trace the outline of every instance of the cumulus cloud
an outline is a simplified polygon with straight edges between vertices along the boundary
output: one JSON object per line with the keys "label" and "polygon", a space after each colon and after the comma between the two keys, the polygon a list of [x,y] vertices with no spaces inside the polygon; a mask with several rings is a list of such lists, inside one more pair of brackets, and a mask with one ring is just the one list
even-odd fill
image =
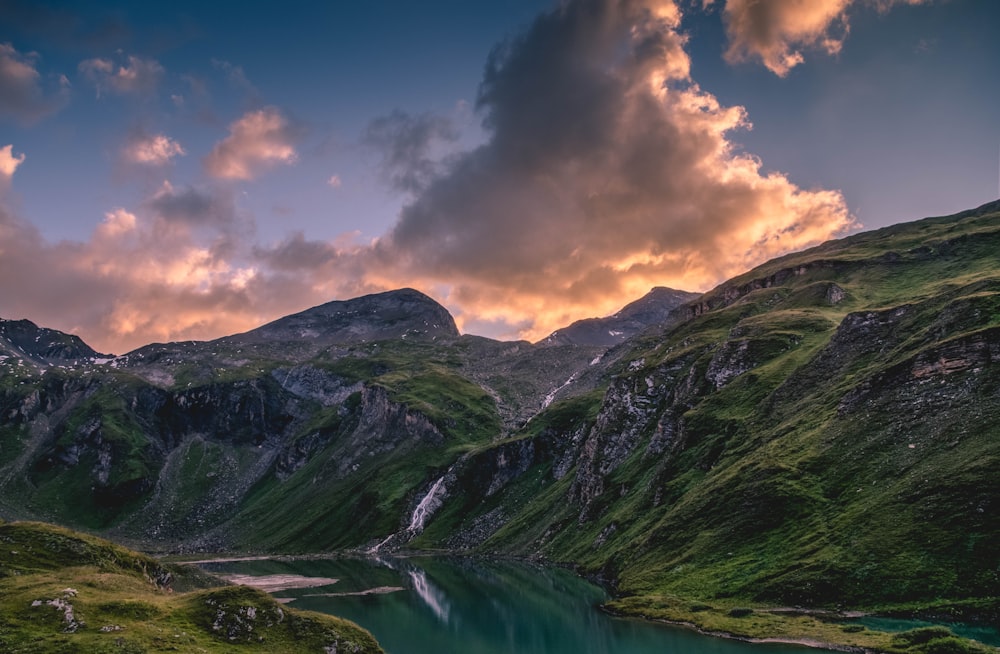
{"label": "cumulus cloud", "polygon": [[123,159],[128,162],[152,166],[160,166],[168,164],[175,156],[182,156],[186,154],[184,148],[175,140],[163,134],[147,134],[143,132],[137,132],[131,136],[122,151]]}
{"label": "cumulus cloud", "polygon": [[750,126],[742,107],[726,107],[692,80],[684,36],[679,31],[680,13],[675,3],[632,0],[568,2],[538,18],[526,33],[496,49],[488,61],[477,104],[492,135],[486,144],[454,160],[403,211],[396,227],[373,248],[382,275],[394,265],[401,280],[422,279],[426,287],[447,283],[449,303],[465,314],[518,326],[526,336],[539,337],[573,318],[609,312],[657,284],[701,290],[768,258],[820,242],[853,226],[842,197],[838,192],[800,189],[779,173],[763,174],[760,160],[733,149],[730,133]]}
{"label": "cumulus cloud", "polygon": [[248,112],[229,126],[229,135],[217,144],[204,160],[206,171],[214,177],[224,179],[249,180],[255,178],[264,171],[278,164],[292,164],[298,159],[295,147],[300,132],[276,107],[266,107],[262,109]]}
{"label": "cumulus cloud", "polygon": [[13,146],[9,144],[0,148],[0,190],[9,183],[18,166],[24,162],[26,155],[22,153],[19,155],[13,155]]}
{"label": "cumulus cloud", "polygon": [[132,94],[149,95],[155,92],[165,71],[157,61],[152,59],[144,59],[130,54],[122,64],[107,58],[94,58],[82,61],[78,66],[79,72],[95,86],[98,96],[105,91],[108,91],[123,95]]}
{"label": "cumulus cloud", "polygon": [[416,116],[397,110],[388,115],[377,118],[369,124],[363,137],[364,143],[380,152],[382,156],[380,166],[383,177],[394,187],[405,192],[421,191],[440,170],[440,164],[432,155],[432,149],[438,143],[456,141],[458,133],[451,121],[445,117],[427,113]]}
{"label": "cumulus cloud", "polygon": [[9,117],[23,123],[30,124],[60,109],[66,102],[68,95],[68,81],[63,77],[58,77],[54,85],[55,89],[48,92],[43,88],[43,79],[37,68],[37,55],[33,53],[26,54],[18,52],[10,43],[0,43],[0,117]]}
{"label": "cumulus cloud", "polygon": [[[729,44],[725,57],[732,63],[757,58],[770,70],[780,76],[786,76],[790,70],[804,61],[803,50],[819,50],[831,55],[839,53],[849,32],[849,8],[859,3],[855,0],[784,0],[780,2],[770,2],[759,0],[726,0],[723,12]],[[867,0],[864,4],[873,5],[883,13],[896,4],[918,5],[929,0]]]}
{"label": "cumulus cloud", "polygon": [[[273,244],[253,244],[252,224],[238,214],[232,188],[178,188],[166,184],[135,208],[111,210],[86,243],[45,244],[34,231],[5,214],[0,229],[0,304],[7,311],[32,304],[22,315],[65,329],[64,316],[77,314],[83,335],[105,349],[121,349],[155,340],[213,337],[242,330],[313,304],[406,285],[428,290],[454,311],[459,324],[497,336],[539,338],[577,318],[608,314],[656,284],[701,291],[766,259],[834,237],[854,225],[839,192],[799,188],[780,172],[763,173],[761,161],[732,146],[731,134],[750,127],[745,110],[724,105],[692,79],[678,5],[668,0],[568,0],[540,17],[522,34],[496,48],[487,63],[477,102],[488,138],[479,148],[437,159],[430,145],[449,133],[442,122],[396,113],[368,131],[369,142],[383,148],[388,181],[413,195],[391,231],[372,242],[359,242],[355,233],[331,242],[311,240],[299,232]],[[269,108],[244,114],[205,160],[206,169],[220,179],[249,179],[269,167],[295,160],[295,133],[279,110]]]}
{"label": "cumulus cloud", "polygon": [[[235,202],[223,190],[207,191],[164,186],[134,211],[119,207],[107,212],[87,241],[47,243],[34,228],[0,206],[0,304],[5,318],[26,317],[45,325],[79,333],[97,349],[119,352],[154,341],[211,337],[239,331],[262,320],[261,305],[249,292],[257,273],[249,261],[241,257],[240,245],[232,241],[230,227],[240,219],[234,215]],[[283,311],[302,307],[284,304],[279,296],[268,303]],[[302,297],[290,294],[291,301]]]}

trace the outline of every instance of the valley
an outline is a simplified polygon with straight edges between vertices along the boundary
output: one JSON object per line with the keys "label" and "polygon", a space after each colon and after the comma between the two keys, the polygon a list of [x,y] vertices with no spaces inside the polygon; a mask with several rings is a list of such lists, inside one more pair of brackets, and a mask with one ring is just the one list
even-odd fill
{"label": "valley", "polygon": [[117,357],[96,352],[77,338],[21,320],[0,321],[0,518],[43,521],[87,531],[153,554],[278,554],[440,552],[564,564],[610,589],[607,611],[753,637],[817,638],[822,642],[894,652],[978,652],[984,647],[944,633],[907,643],[870,631],[849,631],[802,612],[769,612],[776,606],[996,624],[1000,621],[1000,485],[1000,259],[1000,202],[972,210],[862,233],[770,261],[699,296],[660,288],[608,318],[579,322],[537,342],[504,342],[459,333],[446,309],[418,291],[406,289],[321,305],[247,332],[210,341],[152,344]]}

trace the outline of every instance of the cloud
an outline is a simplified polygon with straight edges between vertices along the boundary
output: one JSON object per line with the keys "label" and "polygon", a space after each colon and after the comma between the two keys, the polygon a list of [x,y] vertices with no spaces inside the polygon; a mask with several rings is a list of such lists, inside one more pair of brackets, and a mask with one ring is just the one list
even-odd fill
{"label": "cloud", "polygon": [[762,173],[760,160],[735,150],[729,134],[750,126],[742,107],[725,107],[692,80],[677,6],[669,2],[607,0],[568,2],[538,18],[526,33],[494,50],[488,62],[477,103],[491,136],[486,144],[455,159],[403,211],[397,224],[373,249],[373,266],[384,280],[395,269],[398,281],[420,279],[426,287],[447,284],[449,305],[478,319],[528,327],[522,333],[535,339],[577,317],[607,313],[656,284],[702,290],[771,257],[820,242],[854,225],[839,192],[800,189],[779,173]]}
{"label": "cloud", "polygon": [[255,178],[264,171],[278,164],[293,164],[297,159],[295,145],[299,137],[299,131],[276,107],[266,107],[245,114],[229,126],[230,134],[216,145],[204,160],[206,171],[214,177],[225,179],[248,180]]}
{"label": "cloud", "polygon": [[422,190],[439,171],[441,165],[431,157],[433,145],[442,142],[454,142],[458,137],[458,132],[448,118],[431,114],[413,115],[397,110],[388,115],[377,118],[369,123],[363,137],[363,143],[381,152],[380,168],[384,178],[396,189],[406,192],[416,192]]}
{"label": "cloud", "polygon": [[[256,272],[251,264],[241,259],[241,244],[233,241],[230,232],[244,232],[231,227],[238,222],[232,199],[221,188],[210,191],[164,186],[134,211],[119,207],[107,212],[87,241],[47,243],[32,225],[24,223],[0,205],[0,301],[5,317],[27,317],[44,325],[78,333],[99,350],[119,352],[154,341],[210,337],[241,330],[261,321],[260,306],[286,307],[279,296],[267,304],[253,300],[247,289],[254,284]],[[288,294],[293,301],[300,295]]]}
{"label": "cloud", "polygon": [[31,124],[57,111],[64,106],[68,98],[68,81],[60,76],[55,83],[55,90],[48,93],[42,87],[42,77],[37,68],[37,55],[20,53],[9,43],[0,43],[0,117],[9,117],[26,124]]}
{"label": "cloud", "polygon": [[26,156],[23,152],[19,156],[13,155],[13,145],[7,145],[0,148],[0,189],[9,184],[13,175],[19,166],[24,162]]}
{"label": "cloud", "polygon": [[235,207],[231,195],[216,189],[206,190],[193,187],[176,188],[169,182],[164,182],[145,204],[157,218],[171,224],[184,224],[190,226],[212,225],[222,227],[232,224],[235,219]]}
{"label": "cloud", "polygon": [[[725,58],[732,63],[758,58],[766,68],[780,76],[786,76],[790,70],[804,61],[803,49],[819,50],[831,55],[839,53],[849,32],[849,8],[857,4],[856,0],[785,0],[778,3],[756,0],[726,0],[723,12],[729,44]],[[872,5],[884,13],[897,4],[918,5],[929,0],[868,0],[864,4]]]}
{"label": "cloud", "polygon": [[[233,186],[175,187],[166,183],[134,208],[113,209],[85,243],[45,243],[36,231],[4,213],[0,218],[0,307],[57,328],[74,328],[100,348],[120,350],[155,340],[215,337],[249,328],[288,313],[329,300],[405,286],[421,288],[447,304],[461,325],[497,336],[538,338],[581,317],[609,314],[657,284],[702,291],[771,257],[824,241],[855,226],[838,191],[799,188],[779,172],[762,172],[762,162],[732,145],[731,137],[750,125],[744,108],[724,105],[693,81],[677,4],[660,0],[569,0],[538,17],[525,32],[496,48],[487,63],[476,103],[488,138],[476,149],[443,157],[433,149],[449,131],[438,119],[395,112],[366,132],[367,142],[381,147],[388,180],[412,194],[392,230],[372,242],[359,242],[356,233],[331,241],[312,240],[299,232],[273,244],[254,243],[252,218],[238,214]],[[213,177],[248,180],[272,166],[294,162],[296,132],[278,109],[266,108],[242,115],[203,163]]]}
{"label": "cloud", "polygon": [[170,163],[175,156],[182,156],[187,153],[178,142],[163,134],[147,134],[140,131],[131,136],[122,151],[122,157],[127,162],[153,166],[162,166]]}
{"label": "cloud", "polygon": [[106,58],[93,58],[82,61],[78,66],[79,72],[95,86],[99,97],[104,90],[123,95],[133,94],[142,95],[150,95],[155,92],[165,71],[161,65],[155,60],[130,55],[125,58],[125,63],[118,63]]}
{"label": "cloud", "polygon": [[340,188],[342,185],[342,180],[338,174],[334,174],[326,181],[327,185],[333,188]]}

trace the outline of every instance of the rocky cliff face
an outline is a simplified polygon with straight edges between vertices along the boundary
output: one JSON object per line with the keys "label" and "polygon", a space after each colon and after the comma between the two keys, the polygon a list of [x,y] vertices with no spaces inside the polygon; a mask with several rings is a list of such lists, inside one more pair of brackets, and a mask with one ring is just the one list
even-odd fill
{"label": "rocky cliff face", "polygon": [[401,290],[369,295],[345,301],[335,301],[284,317],[246,333],[220,339],[221,343],[284,343],[305,341],[322,345],[359,343],[401,338],[426,341],[457,338],[459,333],[452,317],[446,309],[427,296],[413,289]]}

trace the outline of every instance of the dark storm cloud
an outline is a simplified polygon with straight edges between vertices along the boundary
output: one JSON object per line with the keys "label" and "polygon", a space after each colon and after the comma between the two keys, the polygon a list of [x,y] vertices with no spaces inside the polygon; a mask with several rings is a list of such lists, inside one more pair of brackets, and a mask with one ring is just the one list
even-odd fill
{"label": "dark storm cloud", "polygon": [[405,192],[415,192],[423,190],[431,179],[440,172],[440,162],[433,156],[432,149],[436,143],[456,141],[459,134],[449,118],[430,114],[413,115],[397,110],[386,116],[379,117],[370,122],[363,136],[363,142],[378,151],[382,157],[380,166],[383,176],[393,187]]}

